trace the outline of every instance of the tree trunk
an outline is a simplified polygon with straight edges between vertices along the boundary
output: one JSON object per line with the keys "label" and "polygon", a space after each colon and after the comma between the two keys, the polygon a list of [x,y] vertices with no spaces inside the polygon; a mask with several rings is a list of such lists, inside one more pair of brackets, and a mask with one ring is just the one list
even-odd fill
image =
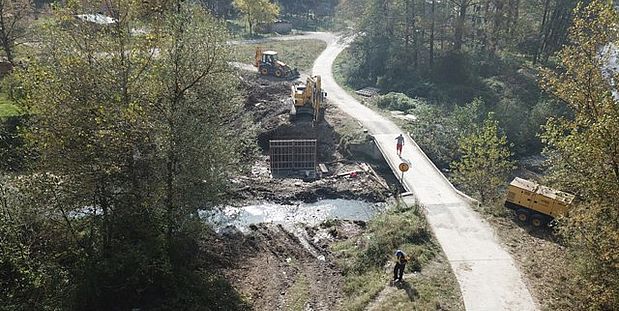
{"label": "tree trunk", "polygon": [[458,6],[459,10],[456,22],[454,41],[454,51],[460,51],[462,47],[463,37],[464,33],[464,29],[466,18],[466,13],[468,8],[469,2],[468,0],[462,0]]}
{"label": "tree trunk", "polygon": [[414,57],[413,55],[414,63],[414,68],[418,68],[418,43],[419,39],[418,35],[417,26],[415,22],[415,5],[414,0],[411,5],[412,25],[413,36],[414,46]]}
{"label": "tree trunk", "polygon": [[489,55],[494,55],[498,48],[501,32],[503,25],[504,6],[503,2],[499,0],[500,1],[495,1],[495,10],[493,18],[493,25],[492,27],[490,43],[488,51]]}
{"label": "tree trunk", "polygon": [[409,49],[411,38],[411,23],[410,0],[405,1],[405,46],[408,51],[408,47]]}
{"label": "tree trunk", "polygon": [[534,53],[533,58],[533,64],[536,64],[538,62],[541,52],[542,54],[542,49],[545,31],[548,15],[549,8],[551,0],[545,0],[543,10],[543,14],[541,23],[539,31],[539,35],[538,40],[539,40],[538,45]]}
{"label": "tree trunk", "polygon": [[431,69],[433,68],[434,62],[434,45],[435,25],[435,1],[437,0],[432,0],[431,5],[431,15],[430,36],[429,57],[429,64]]}
{"label": "tree trunk", "polygon": [[6,20],[6,16],[8,12],[5,11],[4,1],[0,1],[0,39],[2,44],[2,48],[4,51],[8,61],[13,65],[14,65],[13,51],[13,47],[9,33],[10,30],[7,29],[7,24],[11,24],[11,22]]}

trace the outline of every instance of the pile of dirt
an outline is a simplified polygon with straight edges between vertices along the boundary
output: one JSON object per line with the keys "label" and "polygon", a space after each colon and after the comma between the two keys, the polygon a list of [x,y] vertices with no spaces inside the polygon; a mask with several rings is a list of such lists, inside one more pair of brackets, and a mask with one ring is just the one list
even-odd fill
{"label": "pile of dirt", "polygon": [[[244,104],[245,114],[251,118],[258,128],[257,142],[262,154],[253,159],[254,163],[250,172],[232,179],[236,187],[233,191],[237,199],[244,201],[266,200],[281,203],[289,203],[296,201],[313,202],[320,199],[334,198],[361,199],[374,202],[384,201],[391,194],[387,182],[377,174],[375,170],[381,171],[380,164],[368,165],[348,157],[342,146],[342,136],[339,131],[352,120],[327,101],[324,106],[324,120],[315,123],[310,120],[301,120],[291,121],[289,117],[291,86],[293,82],[262,78],[253,73],[245,73],[242,78],[248,95]],[[317,139],[317,160],[329,170],[322,178],[309,180],[299,176],[290,176],[286,178],[271,178],[268,152],[269,141],[275,139]],[[355,130],[362,133],[363,128],[359,126]]]}
{"label": "pile of dirt", "polygon": [[287,310],[292,309],[315,310],[334,310],[340,308],[343,296],[343,278],[334,261],[333,255],[329,252],[329,245],[335,241],[346,239],[361,233],[365,227],[365,223],[359,222],[337,221],[330,226],[306,227],[299,227],[263,224],[252,226],[248,234],[232,233],[218,238],[220,262],[218,268],[231,283],[251,304],[255,310]]}

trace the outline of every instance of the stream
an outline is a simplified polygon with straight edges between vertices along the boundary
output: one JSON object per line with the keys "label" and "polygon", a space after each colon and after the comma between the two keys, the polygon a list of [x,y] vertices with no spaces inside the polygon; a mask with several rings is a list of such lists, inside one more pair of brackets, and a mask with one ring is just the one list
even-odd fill
{"label": "stream", "polygon": [[371,203],[362,201],[339,199],[327,199],[312,203],[306,203],[300,202],[293,205],[285,205],[268,202],[238,207],[227,206],[210,210],[204,210],[199,213],[201,218],[212,225],[217,232],[225,231],[226,228],[234,227],[238,229],[242,232],[247,232],[251,224],[266,223],[282,224],[286,226],[300,224],[305,224],[311,226],[315,226],[327,220],[333,219],[346,220],[356,220],[367,221],[380,212],[384,211],[387,205],[384,203]]}

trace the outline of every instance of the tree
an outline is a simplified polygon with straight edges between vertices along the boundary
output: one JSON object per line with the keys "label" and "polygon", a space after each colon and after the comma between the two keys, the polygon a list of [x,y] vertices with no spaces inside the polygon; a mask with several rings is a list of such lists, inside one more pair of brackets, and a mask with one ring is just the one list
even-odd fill
{"label": "tree", "polygon": [[15,59],[14,50],[16,46],[24,43],[24,39],[27,37],[28,19],[33,11],[33,4],[31,0],[0,0],[0,43],[7,59],[12,65],[15,65]]}
{"label": "tree", "polygon": [[490,113],[481,127],[476,129],[470,134],[461,137],[459,143],[460,159],[452,162],[451,167],[453,171],[453,181],[457,184],[463,186],[465,190],[470,192],[479,197],[482,202],[487,203],[496,198],[498,194],[497,190],[504,182],[515,166],[510,159],[511,153],[508,147],[506,136],[500,133],[497,122]]}
{"label": "tree", "polygon": [[261,23],[267,23],[271,22],[275,20],[279,14],[280,10],[279,6],[275,3],[272,3],[268,0],[234,0],[233,4],[246,18],[250,34],[253,35],[253,28],[256,24]]}
{"label": "tree", "polygon": [[473,4],[473,0],[450,0],[451,3],[456,7],[457,11],[457,16],[455,17],[454,36],[454,51],[460,51],[462,47],[463,42],[463,38],[465,34],[465,26],[467,11],[472,4]]}
{"label": "tree", "polygon": [[549,158],[550,172],[549,181],[558,188],[567,190],[577,195],[579,202],[571,208],[562,231],[571,243],[576,265],[584,280],[583,297],[590,309],[605,310],[619,309],[619,210],[616,205],[619,192],[619,114],[615,92],[616,72],[612,72],[609,55],[616,51],[619,40],[616,30],[619,25],[619,15],[608,1],[592,1],[589,6],[579,5],[575,11],[576,17],[569,33],[569,44],[558,54],[562,65],[555,71],[547,69],[543,73],[542,87],[564,102],[573,114],[574,118],[551,118],[546,125],[542,137],[547,145],[545,151]]}
{"label": "tree", "polygon": [[[43,292],[55,292],[63,304],[48,309],[86,309],[99,310],[140,308],[149,309],[194,309],[219,301],[217,290],[211,290],[216,278],[202,272],[205,264],[199,253],[199,239],[206,229],[197,215],[197,210],[218,204],[237,161],[232,119],[240,112],[235,90],[237,81],[228,65],[229,55],[225,27],[202,9],[180,1],[174,6],[166,6],[158,18],[148,21],[138,20],[143,10],[133,1],[121,1],[106,13],[118,21],[112,25],[103,27],[79,22],[72,15],[73,10],[59,8],[41,32],[42,57],[14,74],[23,96],[16,99],[25,111],[32,113],[24,133],[28,149],[34,150],[39,160],[29,166],[33,173],[23,178],[29,181],[23,187],[11,182],[11,188],[21,199],[6,200],[9,211],[24,211],[25,217],[5,216],[17,222],[7,230],[18,238],[0,242],[0,248],[30,246],[31,237],[46,236],[34,251],[53,267],[59,266],[60,288],[55,289],[53,281]],[[136,35],[131,32],[137,22],[147,24],[147,35]],[[22,292],[19,281],[10,281],[7,292]],[[11,271],[28,265],[20,262],[9,266]],[[44,309],[26,302],[24,309]],[[32,222],[28,216],[42,214]]]}

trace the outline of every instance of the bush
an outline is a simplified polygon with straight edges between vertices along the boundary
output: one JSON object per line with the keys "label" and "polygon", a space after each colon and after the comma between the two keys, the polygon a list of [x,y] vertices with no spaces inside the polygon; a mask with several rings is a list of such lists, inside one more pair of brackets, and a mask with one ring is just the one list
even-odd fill
{"label": "bush", "polygon": [[425,105],[425,103],[416,99],[411,98],[404,94],[392,92],[385,95],[374,97],[370,102],[382,109],[390,110],[394,110],[406,112],[410,110],[415,109],[421,105]]}
{"label": "bush", "polygon": [[470,62],[470,58],[466,53],[448,52],[444,56],[439,58],[437,66],[433,73],[436,81],[452,84],[467,84],[473,75],[474,75],[472,66]]}

